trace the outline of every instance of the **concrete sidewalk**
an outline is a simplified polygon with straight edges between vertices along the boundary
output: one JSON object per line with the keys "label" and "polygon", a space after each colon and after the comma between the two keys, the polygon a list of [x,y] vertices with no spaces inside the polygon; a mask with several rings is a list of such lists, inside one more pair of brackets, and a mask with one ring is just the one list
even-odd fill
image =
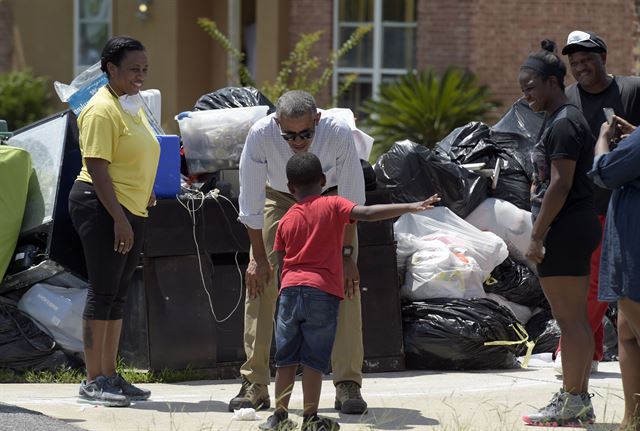
{"label": "concrete sidewalk", "polygon": [[[333,409],[335,390],[329,377],[324,380],[320,414],[338,419],[342,430],[489,430],[493,431],[526,429],[519,416],[545,404],[562,383],[548,364],[541,363],[528,369],[494,371],[460,372],[411,371],[365,375],[362,393],[369,405],[369,412],[362,416],[343,415]],[[156,430],[185,431],[249,431],[258,429],[258,425],[269,415],[271,410],[258,412],[261,419],[257,421],[234,421],[232,413],[227,413],[227,403],[239,390],[239,381],[226,380],[142,385],[152,390],[152,398],[145,402],[138,402],[127,408],[106,408],[80,404],[75,396],[79,385],[63,384],[0,384],[0,402],[39,412],[81,429],[101,431],[152,431]],[[595,394],[593,401],[597,416],[597,424],[586,427],[593,430],[614,430],[623,415],[623,396],[618,362],[601,363],[599,372],[592,375],[590,392]],[[291,399],[292,419],[301,424],[302,393],[299,379]],[[29,424],[22,428],[17,423],[13,429],[32,430]],[[273,383],[270,388],[273,403]]]}

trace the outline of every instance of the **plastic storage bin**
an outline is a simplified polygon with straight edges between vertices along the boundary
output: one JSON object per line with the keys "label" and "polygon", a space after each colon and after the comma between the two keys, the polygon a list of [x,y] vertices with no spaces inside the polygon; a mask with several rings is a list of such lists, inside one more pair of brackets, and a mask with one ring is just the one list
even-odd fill
{"label": "plastic storage bin", "polygon": [[254,123],[267,114],[268,106],[254,106],[250,107],[232,108],[189,112],[183,113],[176,117],[180,128],[188,170],[190,174],[197,174],[215,172],[221,169],[232,169],[237,167],[247,134]]}
{"label": "plastic storage bin", "polygon": [[157,135],[160,146],[160,158],[154,185],[154,192],[157,198],[171,198],[180,193],[180,137],[176,135]]}

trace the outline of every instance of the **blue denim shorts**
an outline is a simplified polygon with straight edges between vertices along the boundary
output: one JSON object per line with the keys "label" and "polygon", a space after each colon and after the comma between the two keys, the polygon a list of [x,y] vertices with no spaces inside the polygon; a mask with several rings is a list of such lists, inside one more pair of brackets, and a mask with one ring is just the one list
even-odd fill
{"label": "blue denim shorts", "polygon": [[328,371],[335,337],[340,298],[313,287],[303,286],[286,287],[281,291],[280,295],[276,326],[276,353],[275,358],[277,367],[282,367],[301,364],[324,373]]}

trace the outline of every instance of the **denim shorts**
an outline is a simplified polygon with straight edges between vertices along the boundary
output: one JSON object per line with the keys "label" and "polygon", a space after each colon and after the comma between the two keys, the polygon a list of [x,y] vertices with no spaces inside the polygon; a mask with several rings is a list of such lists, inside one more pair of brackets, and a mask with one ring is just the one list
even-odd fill
{"label": "denim shorts", "polygon": [[330,360],[335,337],[340,298],[313,287],[303,286],[293,286],[282,289],[280,295],[276,326],[276,353],[275,358],[277,367],[282,367],[301,364],[324,373],[329,371]]}

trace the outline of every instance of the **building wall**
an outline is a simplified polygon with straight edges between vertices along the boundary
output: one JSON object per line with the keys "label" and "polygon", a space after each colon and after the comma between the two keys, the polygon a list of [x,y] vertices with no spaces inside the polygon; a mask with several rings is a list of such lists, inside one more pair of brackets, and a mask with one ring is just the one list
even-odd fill
{"label": "building wall", "polygon": [[469,66],[470,46],[470,35],[471,5],[474,0],[460,0],[456,1],[436,0],[419,0],[417,4],[417,18],[418,22],[416,47],[417,47],[416,63],[418,70],[432,67],[439,72],[443,72],[448,66],[452,66],[465,68]]}
{"label": "building wall", "polygon": [[[17,62],[16,67],[20,68],[27,67],[31,68],[36,75],[43,75],[52,80],[56,80],[67,83],[73,78],[73,0],[59,0],[55,1],[43,0],[9,0],[13,12],[14,38],[13,42],[14,58]],[[51,29],[55,27],[55,33]]]}
{"label": "building wall", "polygon": [[[626,0],[609,0],[605,2],[585,2],[581,0],[567,0],[560,2],[553,0],[539,0],[531,2],[507,2],[496,0],[474,0],[471,23],[470,54],[469,68],[478,74],[483,82],[490,85],[495,95],[507,105],[522,94],[517,84],[518,68],[529,53],[538,49],[540,41],[546,37],[556,41],[559,53],[565,44],[567,35],[573,30],[580,29],[593,31],[599,34],[609,46],[607,65],[608,72],[615,74],[632,74],[634,70],[634,48],[638,41],[633,37],[638,22],[633,2]],[[575,82],[569,72],[565,83]],[[495,19],[497,12],[501,18],[498,23]],[[561,56],[567,65],[568,61],[566,56]]]}
{"label": "building wall", "polygon": [[[162,126],[169,133],[178,133],[178,127],[173,117],[179,112],[192,109],[198,96],[227,85],[226,54],[197,24],[197,17],[208,17],[217,22],[222,30],[226,32],[226,0],[189,0],[188,6],[177,0],[158,0],[151,3],[149,19],[143,20],[136,16],[136,2],[129,0],[113,0],[113,35],[127,35],[140,40],[146,47],[149,59],[149,75],[144,87],[160,89],[162,97]],[[9,3],[15,28],[15,37],[11,47],[15,68],[29,67],[37,74],[68,84],[73,78],[73,30],[74,0],[0,0]],[[52,26],[55,26],[55,37],[52,37]],[[64,109],[63,104],[58,103],[57,108]]]}
{"label": "building wall", "polygon": [[[609,47],[607,66],[609,72],[616,74],[634,74],[638,37],[637,30],[638,18],[634,2],[627,0],[610,0],[606,2],[586,2],[579,0],[536,0],[528,2],[496,0],[461,0],[454,2],[446,0],[420,0],[418,4],[418,20],[417,62],[419,68],[433,67],[440,72],[450,65],[466,68],[477,74],[481,83],[488,85],[494,94],[503,104],[502,112],[521,95],[517,82],[520,65],[529,53],[538,49],[540,41],[545,38],[555,40],[560,51],[564,45],[569,32],[578,29],[594,31],[604,38]],[[569,72],[565,83],[570,83],[574,81]]]}
{"label": "building wall", "polygon": [[266,81],[273,83],[280,69],[280,62],[288,55],[290,32],[286,31],[290,28],[290,8],[295,6],[298,0],[256,0],[256,76],[255,78],[258,88]]}
{"label": "building wall", "polygon": [[[608,70],[616,74],[631,74],[637,69],[639,29],[636,7],[637,0],[609,0],[605,2],[585,2],[581,0],[535,0],[528,2],[513,0],[418,0],[417,68],[433,67],[440,71],[451,65],[466,68],[476,73],[482,83],[489,85],[495,96],[503,102],[505,108],[521,95],[516,81],[520,65],[528,53],[536,49],[540,40],[546,36],[555,39],[561,48],[569,31],[579,28],[598,32],[609,43]],[[223,49],[196,25],[196,19],[201,16],[212,18],[223,32],[227,32],[227,0],[156,0],[151,3],[151,17],[146,21],[137,19],[133,0],[114,0],[113,34],[127,34],[140,39],[147,47],[150,60],[150,71],[146,88],[160,88],[163,99],[163,125],[168,132],[177,132],[177,125],[173,118],[176,113],[191,108],[199,96],[228,84],[227,56]],[[15,66],[32,68],[36,74],[67,83],[73,79],[73,0],[0,0],[0,6],[10,5],[14,31],[10,31],[14,41],[0,40],[0,54],[10,52]],[[257,82],[274,81],[281,61],[285,58],[303,33],[324,30],[324,34],[312,52],[325,64],[332,50],[333,22],[333,0],[256,0],[256,22]],[[320,106],[326,106],[331,102],[328,88],[316,97]],[[0,18],[7,20],[6,10]]]}
{"label": "building wall", "polygon": [[[292,50],[302,34],[307,33],[312,33],[319,30],[323,31],[321,38],[315,45],[311,54],[319,58],[320,62],[319,71],[317,77],[321,73],[325,66],[332,50],[333,38],[333,0],[296,0],[291,2],[290,15],[290,23],[288,33],[288,50]],[[329,105],[331,101],[331,80],[328,84],[316,97],[318,106],[324,107]]]}
{"label": "building wall", "polygon": [[13,30],[12,17],[13,13],[8,0],[0,0],[0,41],[5,42],[0,44],[0,74],[11,70],[12,66],[12,59],[14,51],[13,48]]}
{"label": "building wall", "polygon": [[[430,67],[441,72],[449,66],[465,68],[477,74],[480,82],[489,86],[494,96],[504,104],[498,115],[522,94],[516,81],[521,63],[531,51],[538,49],[540,40],[548,37],[556,41],[560,51],[569,32],[576,29],[593,30],[606,40],[609,47],[607,66],[609,72],[615,74],[634,74],[638,69],[640,30],[636,1],[626,0],[610,0],[606,2],[585,2],[581,0],[536,0],[525,2],[514,0],[418,0],[417,11],[418,26],[417,35],[417,65],[419,69]],[[290,44],[292,48],[300,33],[313,31],[317,29],[331,29],[333,25],[333,1],[296,0],[291,6]],[[324,38],[318,43],[315,53],[322,59],[327,58],[332,48],[331,32],[327,31]],[[319,102],[328,102],[328,94],[318,96]],[[566,83],[574,82],[569,72]]]}

